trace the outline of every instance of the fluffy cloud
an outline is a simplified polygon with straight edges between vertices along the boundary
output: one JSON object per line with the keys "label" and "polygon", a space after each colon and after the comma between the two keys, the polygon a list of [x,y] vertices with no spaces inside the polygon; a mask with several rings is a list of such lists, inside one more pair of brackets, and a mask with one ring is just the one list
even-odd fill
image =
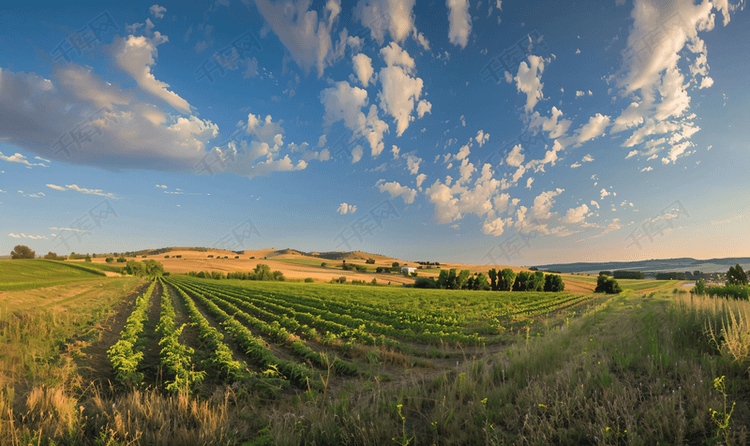
{"label": "fluffy cloud", "polygon": [[522,92],[527,95],[527,99],[525,107],[525,111],[530,114],[538,101],[543,99],[541,76],[545,67],[545,59],[534,55],[528,55],[528,65],[525,60],[520,63],[517,75],[514,78],[518,92]]}
{"label": "fluffy cloud", "polygon": [[603,198],[610,195],[610,194],[606,189],[602,188],[600,192],[600,198],[603,199],[605,199]]}
{"label": "fluffy cloud", "polygon": [[[415,76],[415,63],[413,58],[395,42],[391,42],[391,44],[381,49],[380,53],[386,63],[386,67],[380,69],[379,78],[382,88],[378,95],[380,108],[395,120],[397,128],[397,136],[401,136],[408,127],[410,121],[414,120],[412,113],[415,107],[415,102],[419,102],[423,87],[423,80]],[[431,104],[425,100],[421,108],[421,116],[431,109]]]}
{"label": "fluffy cloud", "polygon": [[338,209],[337,208],[337,212],[343,215],[348,213],[351,214],[355,213],[357,209],[357,205],[350,205],[346,203],[341,203]]}
{"label": "fluffy cloud", "polygon": [[572,122],[571,120],[561,119],[563,115],[562,111],[553,106],[551,110],[551,117],[543,117],[537,112],[535,112],[531,115],[529,123],[529,130],[536,130],[540,129],[548,132],[549,138],[554,139],[562,137],[568,130]]}
{"label": "fluffy cloud", "polygon": [[[377,41],[379,45],[383,44],[386,33],[389,33],[393,40],[400,43],[411,34],[419,43],[420,37],[415,28],[413,10],[416,0],[360,0],[354,10],[354,18],[370,29],[372,35]],[[422,35],[422,45],[426,46],[426,41]]]}
{"label": "fluffy cloud", "polygon": [[[433,219],[440,224],[450,223],[462,218],[467,214],[473,214],[484,219],[482,233],[497,236],[502,234],[505,227],[511,223],[512,218],[504,219],[500,215],[506,211],[512,212],[508,205],[510,196],[504,193],[499,195],[501,181],[494,179],[490,164],[483,164],[479,177],[471,185],[467,179],[457,182],[451,186],[452,178],[448,176],[445,181],[436,180],[425,192],[428,199],[435,207]],[[518,203],[518,199],[513,199],[513,208]],[[469,163],[465,158],[464,162]]]}
{"label": "fluffy cloud", "polygon": [[597,113],[596,115],[591,117],[588,122],[576,131],[577,136],[576,141],[579,145],[604,134],[605,129],[610,125],[610,117]]}
{"label": "fluffy cloud", "polygon": [[313,3],[309,0],[302,0],[295,2],[280,2],[274,5],[269,0],[255,0],[256,7],[274,32],[291,55],[296,64],[308,73],[313,66],[317,68],[318,77],[322,77],[325,68],[336,60],[337,54],[334,49],[331,37],[332,26],[341,11],[340,0],[328,0],[319,21],[317,11],[308,9]]}
{"label": "fluffy cloud", "polygon": [[432,104],[426,100],[422,99],[423,100],[420,100],[417,106],[417,114],[420,119],[427,113],[431,113]]}
{"label": "fluffy cloud", "polygon": [[[0,68],[0,135],[5,142],[54,160],[62,160],[72,164],[96,166],[110,169],[189,170],[204,157],[207,143],[218,134],[218,126],[193,116],[183,117],[164,113],[157,107],[140,99],[133,89],[124,91],[116,84],[105,82],[88,68],[71,63],[55,67],[51,80],[34,74],[18,73]],[[83,132],[87,140],[74,144],[71,133],[77,127]]]}
{"label": "fluffy cloud", "polygon": [[468,11],[469,7],[469,0],[446,0],[446,4],[449,9],[449,39],[451,43],[462,48],[466,47],[471,30],[472,24],[471,16]]}
{"label": "fluffy cloud", "polygon": [[157,19],[160,19],[164,17],[164,13],[168,10],[167,9],[156,4],[153,4],[149,9],[150,13]]}
{"label": "fluffy cloud", "polygon": [[383,134],[388,132],[388,125],[378,118],[377,107],[373,104],[366,115],[361,110],[368,102],[366,90],[350,86],[347,81],[336,82],[335,86],[323,90],[320,95],[320,99],[325,108],[324,121],[325,125],[329,126],[336,122],[343,120],[346,127],[353,131],[355,136],[364,135],[370,144],[372,156],[376,157],[384,150]]}
{"label": "fluffy cloud", "polygon": [[364,87],[368,86],[374,72],[372,65],[372,59],[363,53],[360,53],[355,55],[352,59],[354,71],[358,79]]}
{"label": "fluffy cloud", "polygon": [[358,145],[353,148],[351,153],[352,157],[352,163],[356,163],[361,160],[361,159],[363,155],[363,149],[361,145]]}
{"label": "fluffy cloud", "polygon": [[477,134],[475,138],[476,141],[479,145],[481,147],[488,141],[490,137],[490,133],[484,133],[484,131],[480,129]]}
{"label": "fluffy cloud", "polygon": [[[698,32],[710,31],[715,27],[716,9],[722,14],[724,27],[729,23],[731,12],[745,5],[744,0],[736,4],[731,4],[726,0],[712,2],[704,1],[697,4],[692,0],[636,0],[631,15],[633,23],[623,55],[624,63],[619,73],[613,76],[619,89],[620,96],[634,99],[614,122],[612,133],[635,127],[634,133],[622,146],[629,147],[642,143],[647,136],[672,130],[661,131],[660,126],[669,120],[668,125],[674,127],[681,121],[693,119],[685,116],[690,104],[689,88],[709,88],[714,82],[708,75],[707,55],[705,42],[698,36]],[[689,78],[682,72],[679,64],[684,48],[692,53],[692,63],[688,64]],[[677,153],[683,149],[681,143],[671,142],[672,148]],[[639,57],[629,57],[635,53]]]}
{"label": "fluffy cloud", "polygon": [[586,204],[582,204],[581,206],[574,208],[569,209],[564,217],[560,221],[567,224],[574,224],[582,222],[585,218],[586,214],[590,211]]}
{"label": "fluffy cloud", "polygon": [[422,159],[410,154],[407,157],[407,167],[409,171],[412,175],[417,175],[419,170],[420,162],[421,164]]}
{"label": "fluffy cloud", "polygon": [[558,188],[553,191],[546,191],[539,194],[534,200],[534,204],[531,209],[530,216],[538,220],[549,220],[557,214],[550,211],[555,202],[554,198],[564,192],[563,188]]}
{"label": "fluffy cloud", "polygon": [[402,186],[397,182],[391,182],[385,183],[385,180],[381,179],[375,184],[379,189],[381,193],[384,192],[388,192],[392,198],[399,196],[402,198],[405,204],[409,204],[413,203],[417,193],[417,191],[406,186]]}
{"label": "fluffy cloud", "polygon": [[[158,31],[154,31],[152,37],[130,35],[126,37],[116,37],[108,49],[116,67],[131,76],[142,90],[164,101],[182,113],[189,114],[192,108],[187,101],[172,91],[168,90],[169,84],[156,79],[151,71],[158,53],[157,47],[168,41],[167,36],[161,35]],[[147,18],[148,29],[153,26]]]}
{"label": "fluffy cloud", "polygon": [[514,147],[508,155],[505,162],[508,166],[515,167],[519,167],[523,162],[526,156],[521,153],[523,147],[519,144]]}

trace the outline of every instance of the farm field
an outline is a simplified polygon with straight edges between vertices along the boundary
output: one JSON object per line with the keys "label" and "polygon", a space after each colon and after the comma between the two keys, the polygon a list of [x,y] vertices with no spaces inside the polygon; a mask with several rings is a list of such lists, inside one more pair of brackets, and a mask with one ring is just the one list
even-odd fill
{"label": "farm field", "polygon": [[101,279],[101,275],[94,274],[84,268],[80,268],[77,264],[44,260],[34,260],[16,262],[2,261],[2,273],[0,277],[0,291],[7,291],[31,289],[65,284],[80,281]]}
{"label": "farm field", "polygon": [[628,289],[616,296],[564,293],[459,291],[329,284],[200,279],[178,274],[148,280],[131,277],[108,278],[54,261],[0,261],[0,273],[14,272],[18,262],[32,269],[38,264],[55,280],[72,279],[67,283],[0,293],[0,360],[3,389],[0,400],[0,444],[124,444],[390,444],[480,444],[555,443],[650,444],[655,435],[675,443],[697,444],[716,436],[707,408],[721,409],[722,395],[710,384],[719,376],[726,376],[729,392],[738,403],[732,423],[740,436],[750,419],[750,405],[733,396],[749,390],[744,366],[712,349],[702,330],[705,321],[722,322],[707,313],[689,309],[689,301],[671,293],[676,284],[662,284],[663,291],[644,294]]}
{"label": "farm field", "polygon": [[[231,251],[212,249],[200,251],[175,248],[167,252],[155,255],[138,256],[135,260],[153,259],[164,265],[165,271],[182,274],[192,271],[215,271],[227,273],[235,271],[250,272],[259,264],[266,264],[273,270],[280,270],[288,279],[301,280],[311,278],[318,282],[329,282],[342,276],[346,276],[348,281],[359,280],[370,282],[374,277],[379,282],[397,285],[414,283],[415,279],[398,274],[375,274],[376,267],[391,267],[393,262],[397,262],[401,265],[419,266],[414,262],[379,255],[356,252],[347,253],[347,263],[368,266],[368,273],[341,270],[342,261],[304,255],[294,250],[279,250],[269,249],[244,251],[241,255]],[[485,274],[492,268],[500,269],[509,268],[516,272],[529,270],[526,268],[501,265],[466,265],[454,263],[440,264],[441,269],[469,269],[472,273],[481,272]],[[438,266],[418,270],[419,276],[436,278],[439,274]],[[105,258],[97,257],[89,265],[96,265],[116,267],[118,263],[106,264]],[[368,258],[374,259],[375,264],[365,264]],[[327,263],[329,267],[320,267],[323,262]],[[584,287],[580,293],[588,293]]]}
{"label": "farm field", "polygon": [[[616,279],[623,289],[627,289],[635,291],[670,289],[678,286],[682,281],[672,280],[661,280],[639,279]],[[597,280],[597,276],[562,275],[563,279],[566,285],[581,286],[585,287],[589,285],[592,291],[596,286]]]}

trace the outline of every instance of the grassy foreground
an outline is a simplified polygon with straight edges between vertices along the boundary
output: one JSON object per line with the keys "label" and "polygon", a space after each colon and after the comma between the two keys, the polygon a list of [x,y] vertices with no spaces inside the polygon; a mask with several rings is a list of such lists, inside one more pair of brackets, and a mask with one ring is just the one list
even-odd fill
{"label": "grassy foreground", "polygon": [[[120,300],[132,306],[132,291],[144,283],[135,278],[94,278],[27,292],[9,292],[2,296],[0,322],[0,445],[39,445],[330,444],[378,445],[555,444],[745,444],[750,412],[748,404],[748,304],[664,292],[645,294],[630,290],[612,297],[601,296],[584,314],[573,313],[554,319],[537,319],[528,331],[508,337],[509,343],[484,350],[471,348],[444,369],[394,369],[392,381],[359,377],[320,392],[289,391],[271,399],[241,387],[221,386],[194,396],[168,395],[154,388],[121,388],[96,377],[110,375],[111,367],[84,356],[108,328]],[[397,304],[416,307],[445,301],[453,295],[404,290]],[[490,310],[488,302],[471,302],[471,293],[461,294],[452,311]],[[345,300],[348,286],[309,284],[319,295],[343,293],[334,300]],[[367,291],[372,301],[388,302],[388,289]],[[242,284],[274,293],[282,285]],[[319,379],[326,385],[329,377],[322,373]]]}

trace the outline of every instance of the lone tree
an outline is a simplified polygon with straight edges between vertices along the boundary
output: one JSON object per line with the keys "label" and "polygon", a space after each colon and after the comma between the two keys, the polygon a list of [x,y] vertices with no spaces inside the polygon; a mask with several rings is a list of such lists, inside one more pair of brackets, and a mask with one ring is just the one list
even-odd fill
{"label": "lone tree", "polygon": [[730,267],[727,273],[727,278],[726,285],[738,285],[743,286],[748,284],[748,278],[747,274],[739,264],[734,267]]}
{"label": "lone tree", "polygon": [[612,278],[609,278],[605,275],[599,275],[597,281],[597,286],[594,291],[596,293],[619,294],[618,293],[622,292],[622,289],[616,280]]}
{"label": "lone tree", "polygon": [[22,245],[17,245],[11,253],[11,259],[35,259],[35,251],[32,251],[28,246]]}

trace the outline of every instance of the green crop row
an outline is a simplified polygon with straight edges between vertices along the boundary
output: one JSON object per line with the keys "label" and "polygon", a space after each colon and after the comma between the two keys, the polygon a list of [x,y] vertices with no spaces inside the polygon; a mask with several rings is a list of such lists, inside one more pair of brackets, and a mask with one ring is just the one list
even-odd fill
{"label": "green crop row", "polygon": [[[294,353],[303,358],[310,361],[317,366],[323,368],[327,368],[329,364],[328,358],[309,348],[302,340],[296,339],[290,331],[277,320],[274,320],[270,323],[252,316],[252,311],[263,311],[251,304],[238,299],[226,296],[222,299],[214,294],[205,292],[204,294],[221,307],[227,308],[228,304],[233,304],[238,308],[251,313],[240,313],[239,317],[243,319],[248,326],[277,340],[287,345]],[[333,369],[338,373],[344,375],[357,375],[357,369],[353,364],[336,358],[333,363]],[[302,327],[295,321],[296,328]],[[284,317],[288,321],[294,320]],[[293,325],[288,322],[284,325]],[[272,313],[263,312],[269,315]]]}
{"label": "green crop row", "polygon": [[222,378],[229,380],[236,380],[243,377],[243,373],[247,368],[244,363],[234,359],[231,349],[223,342],[224,337],[217,329],[211,326],[205,317],[201,314],[192,298],[186,294],[183,290],[178,287],[173,287],[181,298],[187,309],[193,323],[197,325],[200,331],[199,338],[208,348],[212,352],[209,360],[207,361],[209,366],[213,366],[219,370]]}
{"label": "green crop row", "polygon": [[[317,390],[321,387],[312,371],[306,366],[279,359],[269,350],[265,346],[263,341],[252,335],[252,332],[233,317],[242,311],[228,304],[233,316],[223,310],[215,303],[204,296],[202,292],[187,288],[187,292],[194,297],[206,307],[213,317],[217,319],[231,335],[235,337],[239,345],[257,366],[275,370],[301,389],[313,388]],[[175,286],[184,287],[181,283],[174,281]]]}
{"label": "green crop row", "polygon": [[155,331],[162,336],[158,346],[162,347],[160,353],[160,362],[174,379],[167,382],[166,390],[171,392],[188,391],[195,384],[199,384],[205,378],[206,372],[202,371],[197,372],[193,370],[192,361],[193,349],[180,343],[179,339],[185,324],[178,328],[175,323],[176,315],[168,290],[162,281],[161,309],[160,320]]}
{"label": "green crop row", "polygon": [[107,354],[115,372],[116,379],[123,383],[132,383],[139,382],[142,378],[142,374],[138,373],[138,366],[143,357],[143,351],[136,351],[136,343],[143,330],[143,325],[147,318],[147,313],[151,297],[156,284],[155,280],[143,295],[137,297],[135,307],[131,314],[128,318],[125,326],[121,332],[119,341],[107,350]]}
{"label": "green crop row", "polygon": [[[242,297],[251,299],[258,305],[276,304],[281,307],[293,309],[299,313],[307,313],[323,320],[345,326],[356,336],[366,338],[371,332],[381,335],[380,339],[384,339],[384,335],[418,343],[429,344],[439,344],[446,341],[478,345],[482,342],[482,338],[475,334],[468,335],[452,332],[447,333],[440,329],[435,332],[424,331],[420,333],[416,333],[410,329],[398,329],[388,325],[350,316],[346,314],[335,313],[326,309],[308,306],[289,299],[276,298],[271,295],[253,298],[252,293],[244,293],[245,288],[231,287],[224,286],[219,288],[200,282],[201,285],[213,290],[222,289],[226,291],[230,290]],[[375,337],[371,336],[371,345],[375,345]],[[388,345],[393,348],[398,346]],[[404,351],[403,347],[398,349]]]}

